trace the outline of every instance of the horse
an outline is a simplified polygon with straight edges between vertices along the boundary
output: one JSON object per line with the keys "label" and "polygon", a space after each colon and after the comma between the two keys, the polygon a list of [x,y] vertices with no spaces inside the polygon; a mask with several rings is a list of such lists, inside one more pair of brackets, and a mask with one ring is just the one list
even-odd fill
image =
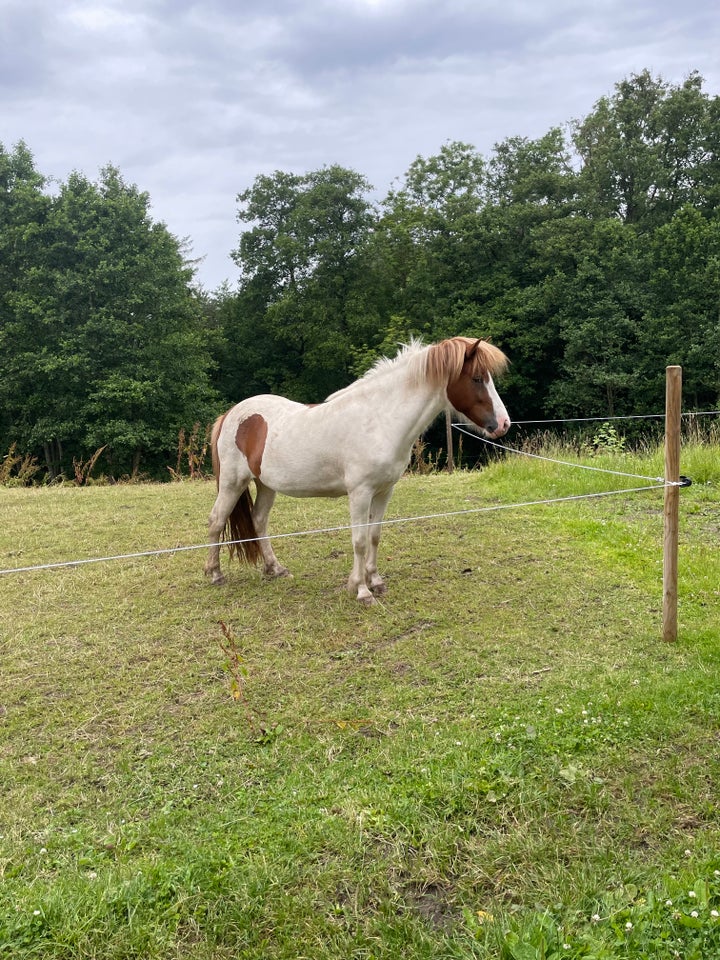
{"label": "horse", "polygon": [[[449,408],[491,440],[503,436],[512,424],[492,378],[505,371],[508,361],[503,351],[485,340],[458,336],[429,345],[413,340],[392,359],[381,358],[364,376],[315,405],[307,405],[275,395],[258,395],[242,401],[217,418],[211,432],[211,449],[218,494],[209,517],[209,553],[204,569],[214,585],[226,582],[218,561],[221,538],[227,539],[231,556],[255,564],[262,560],[265,577],[289,577],[289,571],[277,561],[268,533],[268,518],[277,493],[298,497],[349,497],[354,562],[346,587],[362,605],[371,605],[388,589],[376,566],[383,518],[396,483],[408,465],[415,440],[443,409]],[[254,503],[248,487],[252,480],[256,490]]]}

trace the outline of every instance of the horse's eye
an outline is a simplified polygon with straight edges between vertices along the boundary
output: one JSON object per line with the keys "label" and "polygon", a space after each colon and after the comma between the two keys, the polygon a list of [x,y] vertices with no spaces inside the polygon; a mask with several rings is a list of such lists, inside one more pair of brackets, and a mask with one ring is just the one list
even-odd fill
{"label": "horse's eye", "polygon": [[484,383],[484,378],[482,377],[475,377],[471,380],[475,383],[480,384]]}

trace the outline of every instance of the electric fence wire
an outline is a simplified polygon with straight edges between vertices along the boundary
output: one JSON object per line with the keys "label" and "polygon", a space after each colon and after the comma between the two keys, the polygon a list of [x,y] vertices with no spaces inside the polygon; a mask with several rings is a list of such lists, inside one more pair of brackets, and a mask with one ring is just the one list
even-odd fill
{"label": "electric fence wire", "polygon": [[[673,484],[662,482],[638,487],[520,502],[511,504],[498,504],[482,507],[382,520],[381,525],[386,526],[474,514],[489,513],[497,511],[530,507],[662,489]],[[199,544],[72,560],[47,563],[29,566],[0,569],[0,576],[4,575],[42,571],[53,569],[75,567],[112,561],[136,559],[207,549],[218,544],[205,543]],[[355,525],[349,524],[300,531],[272,534],[261,537],[222,541],[218,546],[225,547],[263,540],[276,540],[346,531],[358,527],[375,525],[368,523]]]}
{"label": "electric fence wire", "polygon": [[[585,470],[636,479],[640,479],[664,485],[667,483],[663,477],[652,477],[603,468],[560,460],[542,455],[534,454],[515,448],[500,444],[466,428],[463,424],[453,423],[452,425],[457,431],[473,438],[481,440],[488,445],[500,450],[535,459],[565,466],[572,468]],[[678,481],[668,481],[667,485],[685,485]]]}
{"label": "electric fence wire", "polygon": [[[520,502],[511,504],[497,504],[483,507],[383,520],[380,525],[387,526],[467,515],[530,507],[642,492],[660,489],[670,486],[686,486],[686,481],[667,481],[661,477],[651,477],[563,461],[505,446],[469,430],[463,424],[453,423],[453,427],[460,432],[504,451],[569,467],[647,481],[644,486]],[[79,559],[0,569],[0,576],[82,566],[99,563],[161,556],[210,548],[218,544],[198,544]],[[299,531],[274,534],[260,537],[221,541],[220,546],[227,547],[265,540],[275,540],[340,532],[363,526],[374,526],[373,522],[365,524],[349,524]],[[556,422],[552,421],[522,421],[526,423]],[[610,418],[580,418],[589,420]],[[638,415],[642,417],[655,415]]]}
{"label": "electric fence wire", "polygon": [[[611,422],[625,420],[664,419],[665,413],[658,414],[630,415],[615,416],[566,418],[561,419],[527,420],[513,421],[513,426],[536,425],[543,425],[569,423],[598,422]],[[720,410],[686,412],[681,414],[681,417],[686,418],[713,416],[720,416]]]}

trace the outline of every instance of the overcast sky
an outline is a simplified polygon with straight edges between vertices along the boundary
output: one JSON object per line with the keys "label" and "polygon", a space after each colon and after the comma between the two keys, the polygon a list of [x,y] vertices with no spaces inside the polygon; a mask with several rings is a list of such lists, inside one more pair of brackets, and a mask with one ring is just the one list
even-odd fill
{"label": "overcast sky", "polygon": [[239,239],[236,196],[260,174],[280,170],[301,173],[338,162],[366,176],[381,198],[417,155],[430,156],[448,140],[468,141],[486,156],[506,136],[540,137],[552,127],[586,116],[600,97],[613,94],[615,83],[646,68],[670,83],[680,83],[695,69],[705,78],[705,93],[720,95],[720,12],[710,0],[325,0],[212,0],[0,0],[0,143],[9,150],[22,138],[32,151],[40,174],[64,181],[74,169],[94,180],[107,163],[151,197],[153,219],[165,222],[172,233],[191,242],[193,257],[202,258],[197,280],[210,291],[227,279],[233,287],[239,274],[229,255]]}

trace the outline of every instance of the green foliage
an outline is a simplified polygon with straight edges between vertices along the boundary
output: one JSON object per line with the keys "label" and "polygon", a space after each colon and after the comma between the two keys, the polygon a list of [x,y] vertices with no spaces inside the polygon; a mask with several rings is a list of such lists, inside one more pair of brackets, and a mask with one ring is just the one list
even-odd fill
{"label": "green foliage", "polygon": [[708,166],[719,145],[712,103],[702,91],[702,78],[694,72],[679,86],[671,86],[645,70],[618,83],[613,97],[602,97],[589,117],[575,125],[574,144],[583,161],[581,176],[581,194],[586,208],[594,216],[619,216],[624,223],[635,225],[644,232],[664,223],[687,202],[704,208],[717,191],[708,181]]}
{"label": "green foliage", "polygon": [[626,438],[620,434],[615,426],[609,422],[605,422],[598,427],[594,434],[589,448],[596,454],[606,454],[624,453],[626,446]]}
{"label": "green foliage", "polygon": [[29,158],[20,151],[14,159],[26,178],[7,180],[5,199],[16,209],[23,201],[25,244],[23,260],[12,260],[1,291],[5,310],[0,331],[0,440],[30,452],[41,451],[49,477],[73,474],[73,463],[87,460],[102,446],[104,466],[116,475],[161,467],[181,428],[211,416],[212,395],[208,382],[209,354],[205,345],[200,308],[189,284],[192,272],[185,266],[178,243],[163,226],[149,220],[149,197],[123,181],[117,170],[107,167],[96,184],[74,173],[50,199],[42,194],[43,181],[28,172]]}
{"label": "green foliage", "polygon": [[[47,477],[66,476],[104,446],[98,469],[111,476],[167,473],[178,435],[212,419],[219,406],[256,393],[277,392],[305,402],[318,402],[414,335],[429,341],[462,333],[490,337],[512,360],[501,390],[513,420],[661,413],[666,364],[682,364],[687,408],[712,409],[720,402],[720,99],[708,95],[697,72],[673,85],[644,71],[622,80],[584,118],[534,139],[514,135],[497,144],[487,158],[466,142],[448,141],[433,156],[419,156],[377,205],[362,174],[335,164],[304,173],[281,171],[260,175],[238,197],[241,232],[234,255],[240,284],[209,295],[195,290],[181,244],[149,216],[149,198],[109,166],[95,184],[75,173],[51,196],[24,143],[0,155],[0,449],[15,448],[44,464]],[[443,442],[430,433],[431,448]]]}
{"label": "green foliage", "polygon": [[374,312],[372,288],[368,286],[366,272],[368,237],[374,221],[367,180],[355,172],[335,165],[301,176],[278,172],[257,177],[252,188],[239,195],[241,220],[255,224],[241,235],[239,247],[233,255],[242,273],[241,289],[235,302],[227,302],[219,319],[225,343],[232,345],[232,377],[223,376],[222,388],[227,398],[235,400],[255,392],[278,391],[300,400],[317,401],[348,382],[351,349],[363,341]]}
{"label": "green foliage", "polygon": [[[658,412],[662,407],[665,365],[683,363],[691,404],[712,407],[720,394],[717,301],[720,100],[703,93],[701,77],[693,73],[681,85],[670,85],[644,71],[617,84],[614,95],[601,98],[588,116],[565,133],[558,127],[536,140],[508,137],[485,159],[468,143],[448,142],[432,157],[418,156],[377,212],[349,200],[365,187],[358,175],[334,167],[301,177],[282,173],[258,178],[253,189],[242,194],[240,218],[258,224],[242,235],[237,256],[244,275],[226,331],[228,342],[245,344],[245,362],[223,389],[235,399],[260,387],[287,392],[299,399],[315,399],[365,369],[376,356],[394,351],[398,332],[416,331],[429,340],[465,332],[489,336],[509,353],[513,364],[502,391],[515,418]],[[260,346],[252,344],[252,331],[259,333]]]}

